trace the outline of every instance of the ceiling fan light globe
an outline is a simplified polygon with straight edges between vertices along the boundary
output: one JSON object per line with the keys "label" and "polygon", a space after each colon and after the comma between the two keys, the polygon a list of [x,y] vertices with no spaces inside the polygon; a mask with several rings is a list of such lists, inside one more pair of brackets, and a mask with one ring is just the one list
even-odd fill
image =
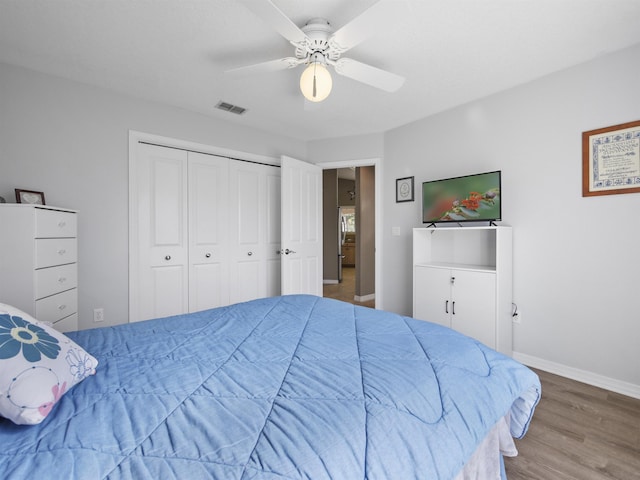
{"label": "ceiling fan light globe", "polygon": [[332,78],[328,70],[322,63],[314,62],[309,65],[303,72],[300,78],[300,88],[303,95],[307,100],[314,102],[318,102],[322,101],[328,97],[332,88]]}

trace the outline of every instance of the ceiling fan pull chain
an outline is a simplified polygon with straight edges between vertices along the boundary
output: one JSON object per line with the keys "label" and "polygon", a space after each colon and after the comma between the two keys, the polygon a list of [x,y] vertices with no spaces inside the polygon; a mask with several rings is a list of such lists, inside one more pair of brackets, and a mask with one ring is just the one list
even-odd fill
{"label": "ceiling fan pull chain", "polygon": [[315,98],[317,95],[316,83],[315,66],[314,67],[313,85],[313,97]]}

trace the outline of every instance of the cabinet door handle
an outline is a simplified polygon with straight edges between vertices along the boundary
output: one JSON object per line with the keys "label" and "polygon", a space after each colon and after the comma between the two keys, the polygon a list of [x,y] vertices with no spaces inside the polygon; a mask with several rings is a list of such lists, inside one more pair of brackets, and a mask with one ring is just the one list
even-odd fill
{"label": "cabinet door handle", "polygon": [[452,304],[452,314],[455,315],[455,301],[453,301]]}
{"label": "cabinet door handle", "polygon": [[448,308],[449,300],[446,300],[445,305],[445,313],[447,313],[448,315],[449,311],[448,313]]}

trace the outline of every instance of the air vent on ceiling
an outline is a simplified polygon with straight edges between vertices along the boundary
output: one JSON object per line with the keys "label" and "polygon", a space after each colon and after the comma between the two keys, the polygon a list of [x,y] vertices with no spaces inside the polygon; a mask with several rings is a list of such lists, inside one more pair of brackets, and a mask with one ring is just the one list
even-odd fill
{"label": "air vent on ceiling", "polygon": [[239,115],[240,115],[246,112],[246,109],[226,102],[220,101],[216,106],[218,109]]}

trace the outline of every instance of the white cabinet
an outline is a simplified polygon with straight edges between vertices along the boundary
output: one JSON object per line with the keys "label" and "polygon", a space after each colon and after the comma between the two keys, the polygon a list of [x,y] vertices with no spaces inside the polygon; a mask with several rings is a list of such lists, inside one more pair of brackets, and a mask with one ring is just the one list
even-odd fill
{"label": "white cabinet", "polygon": [[12,305],[24,311],[39,320],[52,323],[55,328],[62,332],[78,329],[77,269],[77,215],[76,211],[46,206],[17,204],[2,204],[0,208],[0,223],[2,230],[0,237],[0,302]]}
{"label": "white cabinet", "polygon": [[436,228],[414,228],[413,245],[413,267],[414,271],[413,294],[413,317],[444,325],[472,337],[497,350],[508,355],[512,355],[512,326],[511,322],[512,292],[512,250],[511,227],[482,227]]}
{"label": "white cabinet", "polygon": [[223,157],[146,144],[139,144],[135,165],[131,165],[130,228],[131,265],[130,270],[130,321],[135,321],[203,310],[255,298],[276,295],[280,293],[280,274],[279,245],[280,179],[278,167],[237,161]]}

